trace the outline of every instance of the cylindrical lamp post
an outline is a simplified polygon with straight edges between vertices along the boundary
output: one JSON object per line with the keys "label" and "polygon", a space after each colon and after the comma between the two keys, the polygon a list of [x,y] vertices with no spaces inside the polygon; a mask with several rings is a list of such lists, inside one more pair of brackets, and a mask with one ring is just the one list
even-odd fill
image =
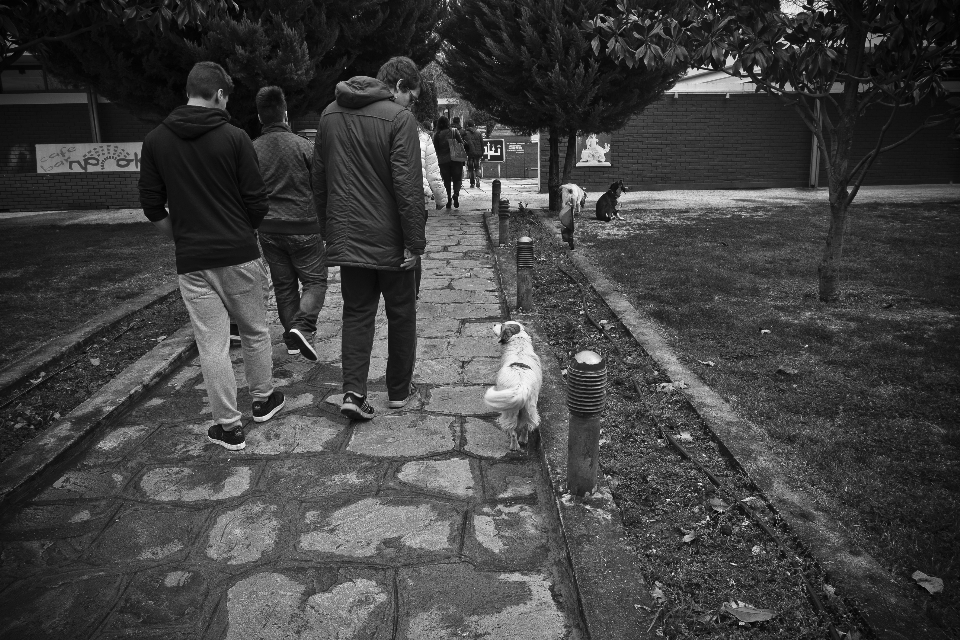
{"label": "cylindrical lamp post", "polygon": [[517,308],[527,311],[533,311],[533,269],[534,263],[533,240],[525,236],[517,240],[516,260],[517,266]]}
{"label": "cylindrical lamp post", "polygon": [[575,355],[573,363],[567,369],[567,404],[569,411],[567,482],[568,491],[573,495],[582,496],[593,491],[597,483],[599,462],[600,417],[605,405],[606,379],[606,364],[604,358],[594,352],[585,350]]}

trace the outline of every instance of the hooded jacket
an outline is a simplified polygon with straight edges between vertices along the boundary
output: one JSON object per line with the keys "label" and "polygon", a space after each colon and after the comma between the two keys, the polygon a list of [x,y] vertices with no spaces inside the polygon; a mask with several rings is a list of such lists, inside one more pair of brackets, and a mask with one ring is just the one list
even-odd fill
{"label": "hooded jacket", "polygon": [[328,264],[388,270],[401,270],[404,247],[419,256],[425,249],[425,213],[422,180],[421,154],[417,123],[412,113],[394,102],[388,86],[373,78],[358,76],[336,85],[336,101],[323,110],[316,135],[312,179],[317,216],[326,245]]}
{"label": "hooded jacket", "polygon": [[253,146],[246,133],[228,123],[229,115],[223,110],[187,105],[176,108],[158,127],[146,135],[143,143],[139,183],[140,201],[147,218],[154,222],[168,216],[164,205],[168,205],[175,242],[177,273],[182,273],[242,264],[261,257],[255,231],[268,211],[268,199]]}

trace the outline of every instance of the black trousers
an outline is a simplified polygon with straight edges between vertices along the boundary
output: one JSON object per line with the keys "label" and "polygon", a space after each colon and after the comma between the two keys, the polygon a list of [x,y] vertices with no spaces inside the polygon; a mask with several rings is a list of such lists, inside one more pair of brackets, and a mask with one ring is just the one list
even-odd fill
{"label": "black trousers", "polygon": [[448,200],[451,198],[451,182],[454,188],[453,193],[454,199],[459,200],[459,194],[462,186],[463,168],[463,163],[457,162],[439,163],[440,174],[447,194]]}
{"label": "black trousers", "polygon": [[386,378],[389,400],[399,400],[407,397],[412,380],[416,355],[416,287],[414,270],[393,271],[341,266],[341,284],[343,303],[342,353],[343,391],[367,396],[367,380],[375,331],[375,320],[381,294],[383,296],[388,324],[388,357]]}

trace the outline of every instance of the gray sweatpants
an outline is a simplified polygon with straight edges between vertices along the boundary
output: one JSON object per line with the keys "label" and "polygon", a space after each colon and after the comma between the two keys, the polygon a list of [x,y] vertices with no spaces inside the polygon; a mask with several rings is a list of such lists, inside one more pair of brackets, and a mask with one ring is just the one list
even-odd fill
{"label": "gray sweatpants", "polygon": [[201,368],[214,420],[221,425],[230,425],[240,420],[241,414],[237,408],[237,386],[229,351],[229,325],[231,320],[238,325],[242,343],[245,374],[254,401],[265,400],[273,393],[272,374],[272,346],[266,319],[265,290],[267,283],[266,271],[262,260],[258,259],[243,264],[197,271],[179,275],[179,287],[191,320],[198,348]]}

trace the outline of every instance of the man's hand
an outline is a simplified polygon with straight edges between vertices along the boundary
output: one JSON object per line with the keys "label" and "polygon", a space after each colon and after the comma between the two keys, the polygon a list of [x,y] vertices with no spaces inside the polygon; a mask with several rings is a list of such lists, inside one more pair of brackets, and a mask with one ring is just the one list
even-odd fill
{"label": "man's hand", "polygon": [[168,214],[168,216],[160,220],[152,221],[154,225],[162,234],[171,239],[175,239],[174,238],[171,219]]}
{"label": "man's hand", "polygon": [[404,248],[403,253],[404,259],[400,267],[407,270],[414,268],[417,263],[417,256],[408,249]]}

